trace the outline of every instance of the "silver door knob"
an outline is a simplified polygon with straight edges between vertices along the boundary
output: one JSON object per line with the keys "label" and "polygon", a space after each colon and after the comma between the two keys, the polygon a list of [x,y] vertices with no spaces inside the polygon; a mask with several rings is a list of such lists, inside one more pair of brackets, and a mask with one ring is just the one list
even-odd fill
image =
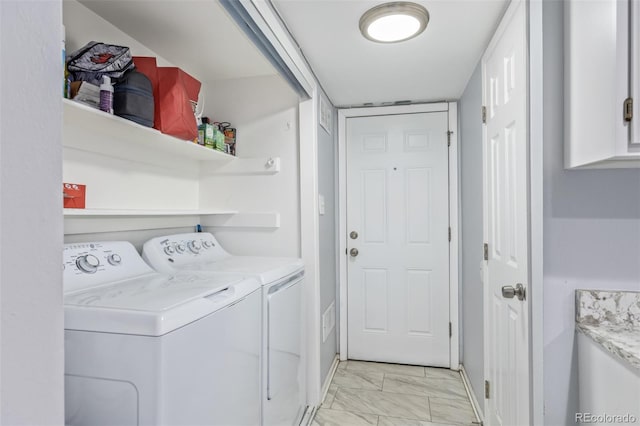
{"label": "silver door knob", "polygon": [[351,231],[350,234],[349,233],[351,239],[357,239],[358,237],[358,233],[355,231]]}
{"label": "silver door knob", "polygon": [[357,257],[359,253],[358,249],[356,248],[352,248],[350,251],[350,256],[353,257]]}
{"label": "silver door knob", "polygon": [[502,286],[502,293],[503,297],[511,299],[515,296],[521,301],[526,299],[526,291],[524,287],[521,283],[517,283],[515,287],[511,286]]}

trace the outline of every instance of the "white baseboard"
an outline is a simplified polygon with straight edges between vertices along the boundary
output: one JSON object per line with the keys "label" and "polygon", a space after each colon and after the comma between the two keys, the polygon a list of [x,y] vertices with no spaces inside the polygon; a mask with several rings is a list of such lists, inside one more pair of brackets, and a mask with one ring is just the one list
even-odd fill
{"label": "white baseboard", "polygon": [[469,398],[471,402],[474,413],[478,424],[482,425],[484,421],[483,411],[471,387],[470,380],[464,367],[464,365],[460,364],[460,370],[464,385]]}
{"label": "white baseboard", "polygon": [[[324,401],[338,366],[339,362],[339,356],[337,353],[333,361],[332,365],[323,384],[321,391],[321,400],[320,405]],[[305,415],[301,421],[300,425],[307,426],[311,425],[316,412],[319,407],[314,407],[308,406]]]}
{"label": "white baseboard", "polygon": [[322,397],[321,399],[321,403],[323,402],[327,394],[330,385],[332,381],[338,366],[339,362],[340,362],[338,353],[335,355],[332,365],[323,384],[321,392]]}

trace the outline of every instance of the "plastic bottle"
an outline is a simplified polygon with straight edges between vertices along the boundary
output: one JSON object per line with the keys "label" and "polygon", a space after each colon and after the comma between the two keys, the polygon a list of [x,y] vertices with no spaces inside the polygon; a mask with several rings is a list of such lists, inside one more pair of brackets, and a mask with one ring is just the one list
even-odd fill
{"label": "plastic bottle", "polygon": [[103,81],[100,87],[100,102],[99,106],[101,110],[110,114],[114,114],[113,105],[113,95],[114,89],[108,76],[103,76]]}

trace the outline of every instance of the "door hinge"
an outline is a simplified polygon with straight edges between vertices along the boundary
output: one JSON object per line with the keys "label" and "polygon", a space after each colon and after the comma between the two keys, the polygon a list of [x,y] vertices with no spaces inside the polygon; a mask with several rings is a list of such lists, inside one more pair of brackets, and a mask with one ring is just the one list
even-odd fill
{"label": "door hinge", "polygon": [[629,97],[629,98],[625,99],[623,106],[624,111],[623,112],[623,116],[625,121],[628,122],[632,121],[633,115],[633,98]]}
{"label": "door hinge", "polygon": [[453,133],[453,131],[447,131],[447,145],[450,146],[451,144],[451,136]]}
{"label": "door hinge", "polygon": [[448,230],[448,241],[451,242],[451,236],[452,238],[451,231],[451,227],[449,227]]}
{"label": "door hinge", "polygon": [[449,336],[451,339],[452,335],[452,324],[453,323],[449,322]]}
{"label": "door hinge", "polygon": [[490,397],[490,384],[488,380],[485,380],[485,399],[489,399]]}
{"label": "door hinge", "polygon": [[487,243],[484,243],[483,248],[483,256],[485,261],[488,261],[489,259],[489,248]]}
{"label": "door hinge", "polygon": [[486,124],[487,116],[487,110],[485,106],[482,106],[482,123],[485,124]]}

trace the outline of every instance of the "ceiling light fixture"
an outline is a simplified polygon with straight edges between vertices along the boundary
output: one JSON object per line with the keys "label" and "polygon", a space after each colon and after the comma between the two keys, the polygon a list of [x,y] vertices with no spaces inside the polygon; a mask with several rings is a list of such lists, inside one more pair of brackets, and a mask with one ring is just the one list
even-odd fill
{"label": "ceiling light fixture", "polygon": [[391,43],[403,41],[413,38],[422,33],[425,29],[429,20],[429,14],[425,7],[418,4],[410,2],[392,2],[379,5],[370,9],[362,15],[359,24],[360,30],[364,37],[374,42],[387,43]]}

